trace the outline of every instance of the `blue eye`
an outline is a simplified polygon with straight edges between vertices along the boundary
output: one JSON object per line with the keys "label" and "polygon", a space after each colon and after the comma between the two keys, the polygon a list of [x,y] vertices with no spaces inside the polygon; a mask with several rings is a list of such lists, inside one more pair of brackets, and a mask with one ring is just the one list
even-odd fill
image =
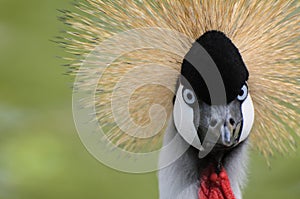
{"label": "blue eye", "polygon": [[241,90],[238,96],[237,95],[237,99],[240,101],[243,101],[247,98],[248,94],[248,88],[246,84],[241,88]]}
{"label": "blue eye", "polygon": [[183,92],[183,98],[185,102],[189,105],[190,105],[194,104],[196,100],[195,95],[193,91],[189,89],[184,89]]}

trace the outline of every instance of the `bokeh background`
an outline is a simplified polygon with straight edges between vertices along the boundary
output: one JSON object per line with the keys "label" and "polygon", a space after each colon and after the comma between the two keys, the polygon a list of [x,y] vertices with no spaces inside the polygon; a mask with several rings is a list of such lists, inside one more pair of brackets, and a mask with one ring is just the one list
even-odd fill
{"label": "bokeh background", "polygon": [[[153,199],[158,198],[157,182],[155,173],[143,174],[127,174],[112,170],[101,164],[90,155],[81,143],[74,126],[71,107],[72,78],[62,74],[67,70],[62,65],[62,61],[55,57],[64,55],[63,51],[50,41],[54,36],[59,35],[59,31],[65,28],[57,19],[58,13],[57,9],[72,9],[71,1],[55,0],[0,0],[0,138],[0,199],[83,199],[117,199],[121,198],[140,199]],[[285,157],[279,155],[271,159],[272,168],[268,167],[263,157],[256,152],[251,152],[251,164],[249,170],[249,183],[244,195],[246,199],[258,199],[262,198],[283,199],[281,198],[300,199],[300,150]]]}

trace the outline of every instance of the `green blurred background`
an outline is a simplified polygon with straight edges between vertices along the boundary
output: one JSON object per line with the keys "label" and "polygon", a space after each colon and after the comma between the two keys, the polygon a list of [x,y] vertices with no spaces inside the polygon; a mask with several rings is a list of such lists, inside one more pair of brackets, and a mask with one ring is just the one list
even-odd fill
{"label": "green blurred background", "polygon": [[[151,199],[158,198],[157,182],[155,173],[136,175],[117,172],[99,163],[89,154],[81,143],[74,127],[71,110],[71,91],[72,79],[62,74],[67,70],[61,66],[62,61],[54,57],[58,55],[63,55],[63,51],[49,41],[65,27],[57,19],[58,13],[55,9],[72,9],[71,1],[53,0],[0,0],[0,136],[0,199],[80,199],[84,198],[91,199],[117,199],[121,198],[140,199]],[[276,157],[271,160],[272,168],[268,168],[264,159],[256,153],[251,153],[250,179],[249,184],[245,192],[245,199],[258,198],[265,198],[280,199],[284,198],[295,199],[300,199],[300,149],[296,153],[292,152],[289,157]]]}

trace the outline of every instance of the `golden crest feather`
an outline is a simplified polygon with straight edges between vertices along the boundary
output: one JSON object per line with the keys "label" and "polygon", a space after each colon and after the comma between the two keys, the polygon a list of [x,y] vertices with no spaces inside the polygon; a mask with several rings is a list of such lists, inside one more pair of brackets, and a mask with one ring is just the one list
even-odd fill
{"label": "golden crest feather", "polygon": [[[75,75],[79,73],[87,78],[78,87],[86,87],[95,82],[89,79],[89,74],[102,73],[101,79],[97,82],[98,86],[94,102],[86,102],[87,106],[91,103],[96,103],[97,120],[111,142],[128,151],[150,151],[157,150],[161,145],[164,127],[154,134],[135,136],[127,134],[115,124],[111,101],[114,89],[120,80],[135,66],[146,63],[167,66],[179,72],[183,56],[158,49],[139,49],[122,55],[106,68],[100,67],[92,71],[79,69],[85,58],[105,40],[121,32],[134,29],[149,28],[160,28],[172,30],[186,35],[189,39],[175,40],[162,34],[160,37],[149,38],[149,42],[159,45],[167,45],[171,43],[184,55],[188,51],[195,39],[208,30],[218,30],[224,32],[233,42],[237,46],[250,73],[249,86],[255,109],[255,124],[251,134],[252,145],[266,156],[274,154],[274,150],[284,153],[295,147],[294,135],[300,135],[299,127],[300,115],[300,93],[299,38],[300,26],[299,1],[287,0],[272,0],[268,1],[256,0],[132,0],[123,1],[102,0],[88,0],[75,6],[77,10],[73,12],[67,11],[61,11],[65,14],[60,18],[70,27],[65,36],[59,42],[66,50],[70,56],[66,58],[70,63],[70,74]],[[172,110],[172,99],[174,94],[169,90],[159,85],[150,84],[140,87],[133,92],[128,103],[132,120],[139,125],[143,126],[151,122],[149,112],[153,103],[165,107],[168,118]],[[139,78],[126,79],[124,86],[137,83],[150,78],[159,80],[164,79],[165,83],[171,87],[175,87],[178,76],[157,70],[146,68],[135,75]],[[135,45],[136,40],[132,37],[130,43],[117,42],[120,48],[124,48]],[[159,114],[153,115],[159,120],[164,118]],[[117,113],[122,114],[122,110]]]}

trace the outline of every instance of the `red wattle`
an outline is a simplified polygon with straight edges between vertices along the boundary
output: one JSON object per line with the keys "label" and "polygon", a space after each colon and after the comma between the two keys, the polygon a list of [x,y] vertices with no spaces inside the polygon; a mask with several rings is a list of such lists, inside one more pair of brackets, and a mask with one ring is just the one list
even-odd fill
{"label": "red wattle", "polygon": [[203,172],[200,181],[200,187],[198,193],[198,198],[201,199],[235,199],[235,197],[233,193],[231,188],[230,183],[227,172],[223,167],[220,172],[218,176],[213,166],[211,166]]}

